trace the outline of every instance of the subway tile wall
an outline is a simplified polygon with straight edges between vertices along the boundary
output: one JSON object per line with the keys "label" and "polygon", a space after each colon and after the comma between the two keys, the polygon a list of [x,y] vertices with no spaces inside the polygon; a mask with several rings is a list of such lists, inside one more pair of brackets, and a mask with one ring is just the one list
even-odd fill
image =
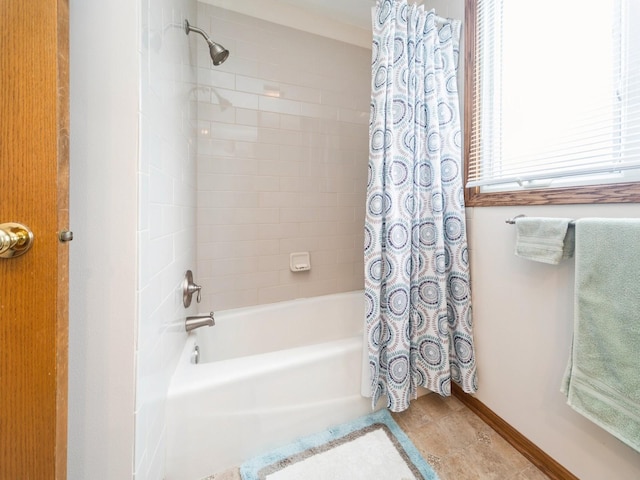
{"label": "subway tile wall", "polygon": [[[197,134],[198,138],[197,172],[197,279],[203,286],[202,310],[218,310],[359,289],[363,288],[363,228],[368,156],[368,130],[370,95],[370,50],[278,25],[198,2],[198,26],[211,33],[212,39],[228,48],[231,53],[225,64],[213,68],[205,41],[198,44]],[[293,274],[289,269],[289,253],[310,251],[312,270]]]}
{"label": "subway tile wall", "polygon": [[196,120],[195,105],[190,100],[196,96],[196,39],[186,36],[183,25],[186,17],[194,22],[197,12],[195,0],[141,0],[141,7],[138,217],[138,319],[136,357],[135,480],[158,480],[164,477],[165,437],[164,410],[169,383],[185,341],[184,318],[195,309],[187,311],[182,304],[181,282],[187,269],[194,269],[196,262],[195,222],[196,214]]}

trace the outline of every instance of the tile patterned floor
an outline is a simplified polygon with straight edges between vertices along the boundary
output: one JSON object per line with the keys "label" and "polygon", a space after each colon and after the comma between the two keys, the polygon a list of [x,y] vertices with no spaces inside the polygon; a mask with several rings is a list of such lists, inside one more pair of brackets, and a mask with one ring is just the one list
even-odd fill
{"label": "tile patterned floor", "polygon": [[[434,394],[428,394],[412,402],[409,410],[392,416],[407,434],[423,456],[438,474],[440,480],[548,480],[548,478],[458,400],[454,397],[444,398]],[[204,480],[240,480],[239,470],[234,468],[205,478]]]}
{"label": "tile patterned floor", "polygon": [[394,418],[442,480],[547,480],[547,477],[457,399],[453,397],[445,398],[435,394],[428,394],[413,402],[408,410],[398,414],[393,414]]}

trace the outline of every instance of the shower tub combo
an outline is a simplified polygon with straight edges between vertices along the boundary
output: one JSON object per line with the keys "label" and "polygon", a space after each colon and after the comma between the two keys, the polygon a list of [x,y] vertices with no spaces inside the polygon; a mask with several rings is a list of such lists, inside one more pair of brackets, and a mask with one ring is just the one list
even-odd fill
{"label": "shower tub combo", "polygon": [[[190,334],[170,386],[167,402],[167,441],[166,480],[198,479],[239,464],[248,458],[289,442],[299,436],[310,434],[371,412],[370,400],[360,396],[362,357],[362,329],[364,314],[364,300],[362,291],[345,293],[217,312],[215,327],[198,329]],[[197,346],[199,363],[193,363]]]}

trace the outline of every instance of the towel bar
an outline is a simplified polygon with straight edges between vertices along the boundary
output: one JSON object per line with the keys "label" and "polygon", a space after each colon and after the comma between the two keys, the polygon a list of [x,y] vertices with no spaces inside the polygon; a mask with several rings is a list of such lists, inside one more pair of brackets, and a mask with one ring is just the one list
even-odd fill
{"label": "towel bar", "polygon": [[512,225],[516,223],[516,219],[523,217],[525,217],[525,215],[521,214],[509,219],[505,220],[505,223],[509,224],[513,224]]}
{"label": "towel bar", "polygon": [[[509,219],[505,220],[505,223],[510,224],[512,225],[516,223],[516,219],[521,218],[526,216],[522,214],[521,214]],[[571,221],[570,220],[569,225],[574,225],[575,223],[575,221]]]}

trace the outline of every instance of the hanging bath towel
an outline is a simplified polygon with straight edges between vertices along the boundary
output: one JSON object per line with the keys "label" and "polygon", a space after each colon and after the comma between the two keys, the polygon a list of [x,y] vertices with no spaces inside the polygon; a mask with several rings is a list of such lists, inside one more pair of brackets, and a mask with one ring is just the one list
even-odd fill
{"label": "hanging bath towel", "polygon": [[534,261],[551,264],[558,264],[562,260],[572,257],[574,253],[574,229],[571,218],[562,218],[520,217],[515,220],[517,232],[515,254],[520,257]]}
{"label": "hanging bath towel", "polygon": [[636,450],[640,451],[640,316],[640,219],[584,219],[576,221],[576,247],[575,314],[572,352],[562,388],[571,407]]}

